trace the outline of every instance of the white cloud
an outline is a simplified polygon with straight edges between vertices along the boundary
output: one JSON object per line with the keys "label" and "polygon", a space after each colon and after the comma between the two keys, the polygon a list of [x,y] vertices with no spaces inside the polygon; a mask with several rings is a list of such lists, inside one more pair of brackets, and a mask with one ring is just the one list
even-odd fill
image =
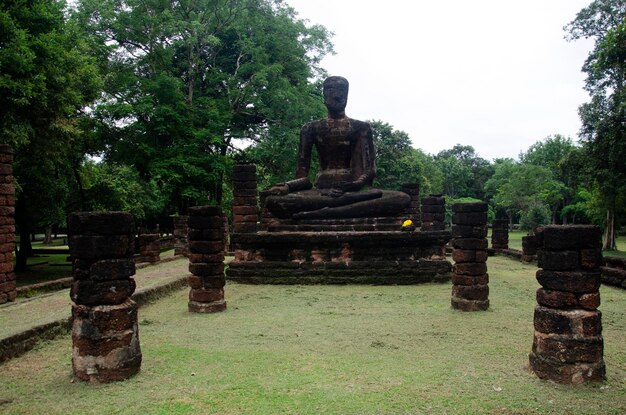
{"label": "white cloud", "polygon": [[458,143],[472,145],[483,158],[513,157],[547,135],[559,133],[576,139],[580,124],[577,111],[579,105],[589,99],[583,88],[584,75],[580,69],[591,47],[589,41],[565,42],[562,27],[575,18],[577,12],[588,4],[590,0],[448,0],[444,2],[396,0],[378,1],[360,0],[287,0],[299,13],[299,17],[325,26],[335,33],[334,41],[337,54],[326,58],[322,63],[331,75],[344,75],[351,83],[347,115],[359,119],[380,119],[409,134],[415,146],[432,154]]}

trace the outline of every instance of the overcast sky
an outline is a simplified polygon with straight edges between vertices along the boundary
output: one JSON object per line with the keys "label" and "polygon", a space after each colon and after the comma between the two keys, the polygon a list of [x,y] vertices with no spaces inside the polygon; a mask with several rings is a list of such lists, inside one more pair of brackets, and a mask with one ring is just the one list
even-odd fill
{"label": "overcast sky", "polygon": [[584,75],[580,69],[592,46],[592,41],[566,42],[563,29],[590,0],[385,0],[285,0],[299,12],[299,17],[324,26],[335,34],[333,38],[336,55],[325,58],[322,65],[332,75],[342,75],[350,80],[350,95],[346,112],[350,117],[363,120],[381,120],[409,134],[416,147],[433,154],[459,143],[473,146],[481,157],[488,159],[507,157],[517,158],[520,152],[549,135],[562,134],[577,140],[580,123],[577,108],[589,98],[583,89]]}

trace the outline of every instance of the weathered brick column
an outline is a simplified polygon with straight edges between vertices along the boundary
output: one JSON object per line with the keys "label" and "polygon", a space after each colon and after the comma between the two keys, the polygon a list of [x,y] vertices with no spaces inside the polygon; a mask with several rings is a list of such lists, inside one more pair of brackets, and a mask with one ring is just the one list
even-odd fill
{"label": "weathered brick column", "polygon": [[154,263],[160,261],[160,234],[141,234],[138,238],[139,251],[139,255],[136,259],[137,262],[143,262]]}
{"label": "weathered brick column", "polygon": [[420,187],[419,183],[406,183],[401,185],[401,191],[409,195],[411,199],[409,206],[405,214],[407,216],[402,219],[410,219],[415,227],[420,227],[422,223],[420,211]]}
{"label": "weathered brick column", "polygon": [[537,259],[538,245],[537,239],[535,235],[529,235],[522,237],[522,255],[521,260],[524,262],[531,262]]}
{"label": "weathered brick column", "polygon": [[432,195],[428,197],[423,197],[421,200],[421,222],[422,220],[421,229],[423,231],[428,231],[445,230],[445,198],[440,195]]}
{"label": "weathered brick column", "polygon": [[257,207],[257,190],[256,165],[234,165],[233,170],[233,233],[255,233],[257,229],[258,214]]}
{"label": "weathered brick column", "polygon": [[492,228],[491,243],[493,249],[508,249],[509,235],[509,221],[506,219],[494,219],[492,224]]}
{"label": "weathered brick column", "polygon": [[223,311],[227,308],[224,298],[224,287],[225,283],[224,266],[225,247],[224,238],[225,232],[223,214],[221,208],[214,206],[201,206],[188,208],[189,246],[189,270],[193,275],[188,278],[190,289],[188,306],[189,312],[210,313]]}
{"label": "weathered brick column", "polygon": [[10,145],[0,144],[0,304],[10,301],[14,301],[17,293],[16,288],[16,278],[13,272],[13,253],[15,249],[15,222],[14,218],[15,208],[15,191],[13,181],[13,151]]}
{"label": "weathered brick column", "polygon": [[601,320],[601,313],[597,309],[600,304],[600,266],[602,262],[601,243],[601,231],[599,227],[587,225],[555,226],[540,227],[536,232],[539,247],[537,279],[542,287],[537,292],[537,304],[534,315],[534,337],[532,351],[529,356],[530,367],[538,377],[561,383],[582,383],[588,381],[602,381],[605,376],[605,365],[603,359],[603,342]]}
{"label": "weathered brick column", "polygon": [[180,255],[187,256],[188,252],[188,242],[187,238],[188,232],[188,228],[187,224],[188,220],[188,216],[184,215],[174,216],[173,220],[174,224],[174,230],[173,234],[175,238],[175,248],[174,255]]}
{"label": "weathered brick column", "polygon": [[453,240],[452,240],[454,265],[452,279],[453,286],[451,303],[453,308],[464,311],[480,311],[489,309],[489,293],[487,267],[486,263],[488,255],[486,250],[488,245],[486,237],[487,233],[487,203],[460,203],[452,205]]}
{"label": "weathered brick column", "polygon": [[70,214],[68,221],[70,253],[73,261],[73,281],[70,293],[72,301],[72,332],[73,348],[72,359],[74,374],[80,379],[93,382],[108,382],[126,379],[139,371],[142,358],[138,335],[137,306],[130,298],[136,287],[135,281],[130,277],[135,274],[135,265],[133,259],[135,226],[132,216],[124,212],[81,212]]}

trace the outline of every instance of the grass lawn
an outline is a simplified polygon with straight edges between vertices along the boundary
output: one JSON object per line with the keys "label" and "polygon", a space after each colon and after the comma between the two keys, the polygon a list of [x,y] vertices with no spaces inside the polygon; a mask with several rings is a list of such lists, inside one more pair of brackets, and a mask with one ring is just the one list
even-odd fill
{"label": "grass lawn", "polygon": [[450,284],[430,284],[415,286],[281,286],[226,284],[227,312],[210,315],[189,314],[186,309],[187,290],[179,291],[139,310],[140,336],[144,362],[140,373],[128,381],[102,385],[90,385],[73,379],[71,367],[71,339],[68,334],[0,366],[0,403],[0,413],[29,414],[385,414],[626,414],[626,291],[606,286],[601,288],[607,382],[569,387],[539,380],[526,369],[533,335],[534,291],[539,287],[534,277],[535,268],[504,257],[492,257],[488,259],[492,307],[488,312],[464,313],[450,309]]}

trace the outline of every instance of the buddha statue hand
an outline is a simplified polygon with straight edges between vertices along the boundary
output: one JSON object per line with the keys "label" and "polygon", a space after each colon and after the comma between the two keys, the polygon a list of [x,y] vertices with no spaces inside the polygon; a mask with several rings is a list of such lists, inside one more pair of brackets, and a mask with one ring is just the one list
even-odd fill
{"label": "buddha statue hand", "polygon": [[278,196],[285,195],[289,193],[289,187],[288,185],[283,183],[279,183],[269,188],[264,190],[260,193],[262,197],[276,195]]}
{"label": "buddha statue hand", "polygon": [[357,180],[353,181],[344,183],[341,187],[342,192],[352,192],[361,190],[364,186],[364,182],[360,180]]}
{"label": "buddha statue hand", "polygon": [[341,189],[333,188],[329,188],[327,189],[320,189],[320,193],[322,196],[337,197],[342,196],[345,192]]}

